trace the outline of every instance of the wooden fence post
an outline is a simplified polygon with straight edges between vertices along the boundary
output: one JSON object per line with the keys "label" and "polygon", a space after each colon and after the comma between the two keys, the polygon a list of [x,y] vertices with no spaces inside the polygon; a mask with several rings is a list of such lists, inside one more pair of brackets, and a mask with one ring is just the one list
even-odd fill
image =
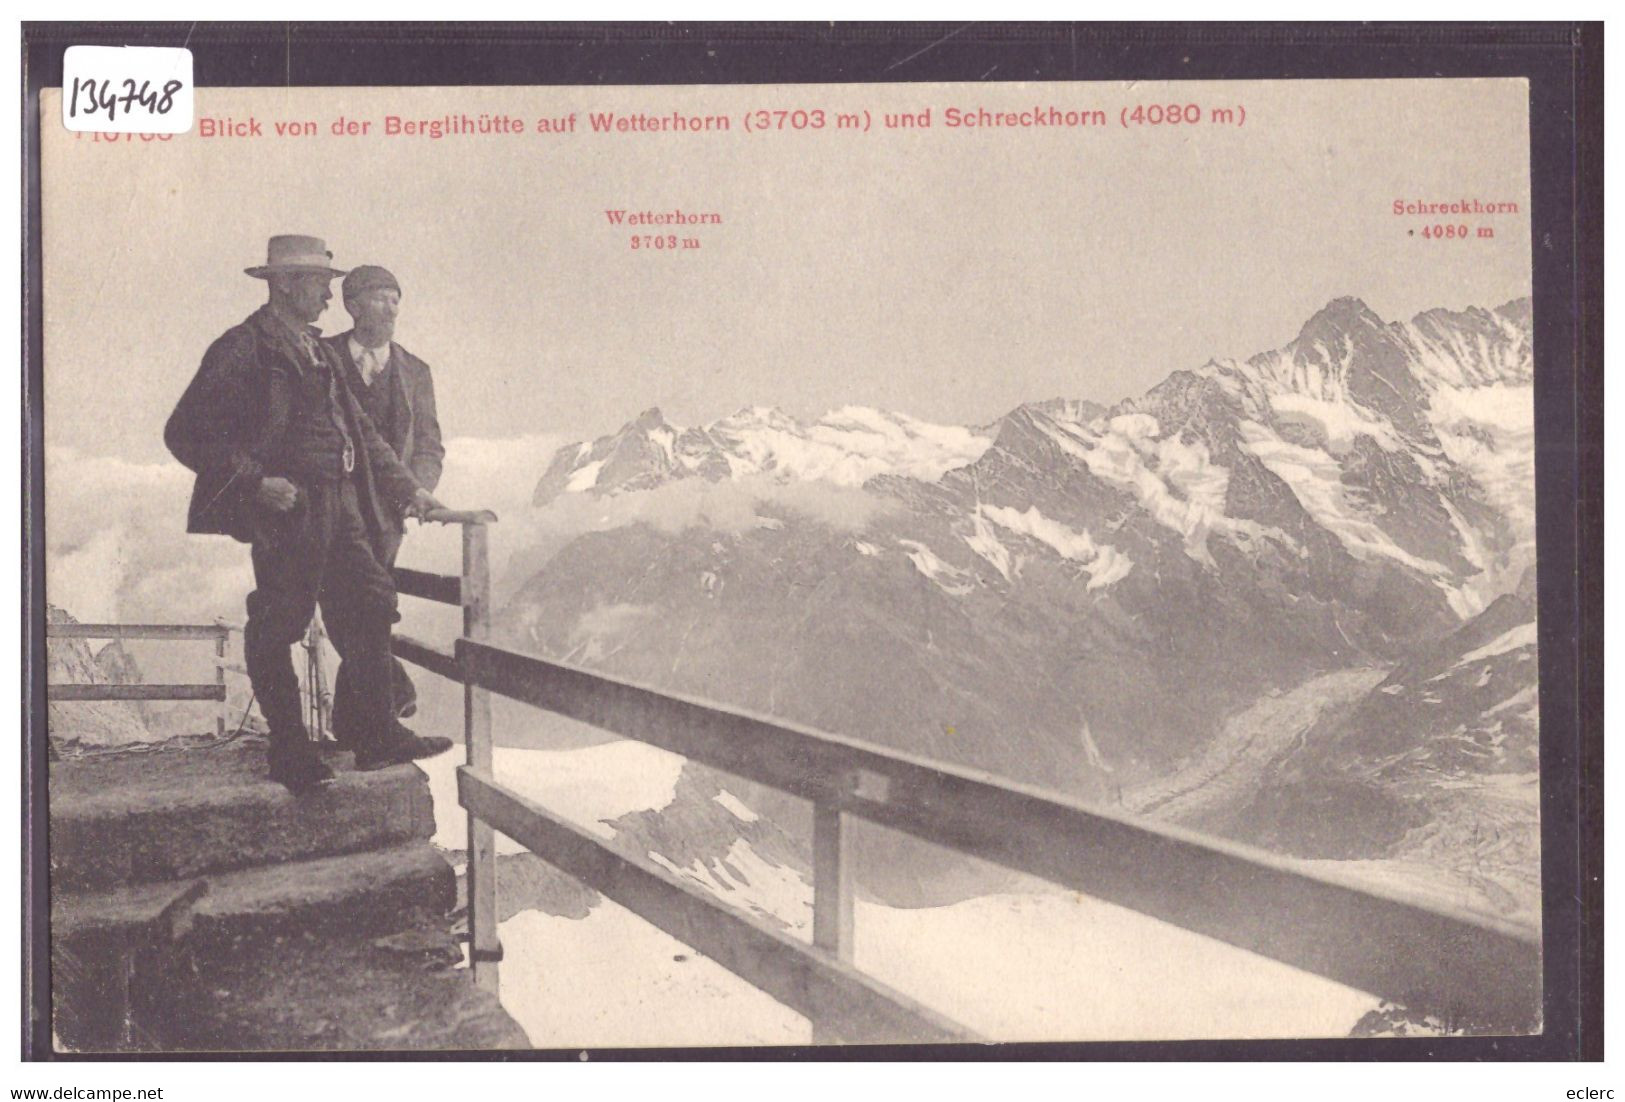
{"label": "wooden fence post", "polygon": [[[499,988],[499,962],[503,956],[497,930],[497,870],[493,828],[470,811],[467,823],[467,886],[471,968],[475,984],[495,995]],[[487,529],[484,523],[464,523],[463,532],[462,602],[465,638],[487,641],[490,630],[490,594]],[[465,669],[465,743],[468,768],[491,776],[493,767],[491,699],[488,691],[473,685]]]}
{"label": "wooden fence post", "polygon": [[227,649],[230,629],[221,621],[216,620],[217,633],[215,641],[216,666],[215,675],[215,682],[220,688],[220,700],[217,718],[217,739],[225,739],[229,708],[226,697],[225,682]]}
{"label": "wooden fence post", "polygon": [[[854,899],[849,832],[844,814],[835,805],[819,802],[814,804],[813,841],[813,944],[848,964],[852,963],[854,946]],[[813,1038],[816,1043],[830,1043],[842,1039],[829,1029],[829,1023],[813,1021]]]}

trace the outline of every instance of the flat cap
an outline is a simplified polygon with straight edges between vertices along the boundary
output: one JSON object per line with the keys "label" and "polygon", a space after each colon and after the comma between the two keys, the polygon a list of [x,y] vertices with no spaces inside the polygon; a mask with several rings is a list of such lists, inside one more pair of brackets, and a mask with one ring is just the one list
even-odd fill
{"label": "flat cap", "polygon": [[361,265],[351,270],[342,282],[341,292],[343,299],[352,299],[368,291],[383,288],[395,290],[398,294],[402,293],[400,285],[393,274],[385,268],[375,265]]}

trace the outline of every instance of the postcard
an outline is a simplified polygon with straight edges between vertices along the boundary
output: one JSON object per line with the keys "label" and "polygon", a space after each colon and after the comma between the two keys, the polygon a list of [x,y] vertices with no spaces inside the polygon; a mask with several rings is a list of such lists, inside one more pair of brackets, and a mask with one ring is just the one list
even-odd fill
{"label": "postcard", "polygon": [[50,624],[50,854],[54,1032],[61,1051],[454,1051],[890,1043],[1519,1035],[1541,1031],[1541,873],[1529,83],[1521,78],[1025,83],[611,86],[197,88],[192,129],[172,135],[69,131],[58,89],[41,101],[46,592]]}

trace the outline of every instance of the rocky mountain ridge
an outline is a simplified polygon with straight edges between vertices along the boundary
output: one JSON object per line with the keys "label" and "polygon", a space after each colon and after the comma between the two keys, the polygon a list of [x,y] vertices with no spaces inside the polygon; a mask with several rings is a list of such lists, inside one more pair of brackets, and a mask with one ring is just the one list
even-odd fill
{"label": "rocky mountain ridge", "polygon": [[[1413,642],[1439,637],[1511,588],[1532,559],[1531,384],[1527,302],[1385,323],[1357,300],[1340,298],[1315,315],[1285,347],[1241,361],[1210,361],[1111,409],[1060,400],[1019,406],[986,434],[851,408],[807,426],[774,410],[750,409],[700,429],[677,429],[651,410],[614,435],[558,450],[535,491],[542,508],[568,494],[611,499],[698,478],[713,483],[822,481],[859,490],[881,506],[861,529],[822,524],[764,498],[755,527],[720,538],[699,524],[674,533],[637,525],[586,534],[562,550],[505,613],[509,632],[527,646],[680,681],[685,689],[775,711],[838,729],[901,739],[904,745],[1035,779],[1058,777],[1087,792],[1103,771],[1078,758],[1085,728],[1100,759],[1116,769],[1156,771],[1192,751],[1231,707],[1325,669],[1392,660]],[[1023,732],[1024,755],[986,752],[1023,712],[1047,733]],[[805,690],[834,678],[858,708]],[[803,670],[803,652],[816,652],[822,677]],[[727,655],[728,674],[710,669],[708,654]]]}
{"label": "rocky mountain ridge", "polygon": [[[80,747],[103,747],[155,741],[148,706],[143,702],[85,701],[48,704],[47,728],[54,747],[66,749]],[[54,638],[47,642],[47,683],[52,684],[134,684],[142,679],[133,659],[117,639],[94,649],[88,639]],[[79,622],[64,609],[47,604],[48,624],[75,624]]]}
{"label": "rocky mountain ridge", "polygon": [[[1455,641],[1503,618],[1533,563],[1533,367],[1528,300],[1386,323],[1357,299],[1335,299],[1279,349],[1175,372],[1141,396],[1107,407],[1063,398],[1024,404],[985,428],[935,427],[899,414],[849,407],[810,424],[758,407],[697,429],[678,429],[650,410],[615,434],[558,450],[536,487],[538,521],[576,500],[616,507],[676,493],[745,496],[748,523],[715,524],[702,509],[683,522],[611,521],[566,541],[501,609],[497,633],[508,645],[1130,809],[1149,791],[1210,770],[1225,777],[1223,798],[1169,800],[1168,816],[1199,808],[1193,824],[1309,857],[1356,861],[1422,853],[1484,856],[1465,823],[1533,750],[1534,712],[1525,700],[1510,726],[1492,711],[1534,674],[1530,604],[1528,659],[1484,693],[1478,666],[1407,697],[1422,711],[1383,711],[1388,678],[1454,654]],[[864,507],[816,511],[788,491],[813,485]],[[1503,837],[1531,838],[1532,806],[1510,812]],[[1348,822],[1342,844],[1315,836],[1316,825]],[[1360,733],[1393,728],[1379,753]],[[1528,864],[1520,840],[1506,859]]]}

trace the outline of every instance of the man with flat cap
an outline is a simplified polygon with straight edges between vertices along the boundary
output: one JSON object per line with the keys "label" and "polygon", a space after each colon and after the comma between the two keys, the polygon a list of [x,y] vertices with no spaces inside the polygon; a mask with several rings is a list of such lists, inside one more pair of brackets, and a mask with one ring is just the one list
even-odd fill
{"label": "man with flat cap", "polygon": [[449,750],[449,739],[416,737],[395,721],[390,674],[390,633],[397,616],[394,581],[381,562],[400,512],[419,514],[440,507],[378,434],[344,381],[342,364],[319,339],[314,324],[331,298],[332,255],[319,238],[286,234],[270,239],[266,264],[245,271],[269,284],[268,303],[213,342],[165,427],[165,442],[175,457],[197,475],[188,513],[188,532],[227,534],[250,544],[256,587],[248,598],[243,650],[251,685],[270,730],[270,777],[299,793],[332,778],[303,725],[300,695],[289,648],[302,637],[318,603],[351,618],[353,642],[348,660],[356,687],[355,766],[371,770]]}
{"label": "man with flat cap", "polygon": [[[325,339],[341,363],[350,389],[385,441],[424,489],[433,492],[440,482],[444,455],[430,366],[393,341],[402,295],[400,284],[389,270],[372,264],[352,268],[341,284],[342,301],[354,322],[353,329]],[[341,745],[351,744],[357,683],[347,662],[341,662],[335,682],[332,727]],[[394,703],[399,715],[410,716],[415,710],[416,690],[399,660],[392,661]],[[387,569],[392,569],[404,534],[405,513],[396,513],[379,561]],[[328,632],[342,660],[351,649],[350,623],[342,616],[325,620]]]}

